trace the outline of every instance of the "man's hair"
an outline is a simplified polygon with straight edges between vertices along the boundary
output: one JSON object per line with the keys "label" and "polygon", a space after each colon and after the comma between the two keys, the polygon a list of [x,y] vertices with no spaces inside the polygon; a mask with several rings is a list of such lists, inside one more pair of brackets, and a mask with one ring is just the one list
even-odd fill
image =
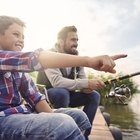
{"label": "man's hair", "polygon": [[0,33],[3,34],[5,33],[5,30],[9,28],[9,26],[15,23],[23,27],[25,27],[25,23],[23,21],[16,17],[6,16],[0,16]]}
{"label": "man's hair", "polygon": [[74,26],[67,26],[63,27],[58,33],[57,38],[58,39],[66,40],[67,36],[68,33],[71,32],[77,32],[77,28]]}

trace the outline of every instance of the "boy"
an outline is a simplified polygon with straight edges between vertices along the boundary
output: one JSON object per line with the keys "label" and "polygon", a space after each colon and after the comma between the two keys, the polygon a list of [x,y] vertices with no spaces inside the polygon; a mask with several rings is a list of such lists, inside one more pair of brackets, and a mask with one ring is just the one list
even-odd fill
{"label": "boy", "polygon": [[[53,111],[48,104],[45,99],[44,95],[40,94],[38,90],[32,80],[28,74],[23,72],[9,71],[1,71],[0,74],[0,139],[3,140],[41,140],[39,139],[49,140],[53,139],[58,140],[62,139],[67,140],[84,140],[84,136],[80,132],[87,129],[91,126],[87,117],[81,110],[75,109],[76,110],[68,109],[60,109]],[[24,39],[23,30],[25,25],[22,21],[17,18],[5,16],[0,16],[0,50],[5,51],[21,51],[24,46]],[[28,104],[22,104],[22,98],[24,98]],[[10,68],[7,66],[12,64],[8,63],[5,63],[7,68]],[[1,63],[2,68],[4,65]],[[15,63],[12,60],[11,63]]]}
{"label": "boy", "polygon": [[[0,139],[3,140],[31,140],[29,139],[38,140],[42,139],[49,140],[53,139],[58,140],[62,139],[67,140],[83,140],[84,138],[80,131],[86,130],[91,127],[86,115],[82,111],[78,110],[64,109],[59,109],[54,112],[49,106],[46,101],[44,96],[40,93],[31,79],[28,74],[16,72],[17,71],[23,71],[23,70],[27,72],[31,71],[38,70],[49,67],[54,67],[79,66],[84,66],[91,67],[97,70],[102,70],[110,72],[114,72],[114,67],[115,65],[114,60],[127,56],[125,55],[118,55],[110,57],[105,55],[106,56],[99,56],[91,58],[87,57],[78,57],[47,52],[43,51],[24,53],[20,52],[24,46],[24,40],[23,31],[24,23],[20,20],[16,18],[5,16],[0,16],[0,73],[0,84],[1,82],[0,91]],[[22,105],[22,100],[21,96],[25,99],[28,105]],[[67,63],[61,63],[64,58],[67,58]],[[13,52],[17,50],[19,52]],[[74,64],[72,60],[75,60]],[[56,59],[58,60],[56,63]],[[48,61],[46,64],[46,60]]]}

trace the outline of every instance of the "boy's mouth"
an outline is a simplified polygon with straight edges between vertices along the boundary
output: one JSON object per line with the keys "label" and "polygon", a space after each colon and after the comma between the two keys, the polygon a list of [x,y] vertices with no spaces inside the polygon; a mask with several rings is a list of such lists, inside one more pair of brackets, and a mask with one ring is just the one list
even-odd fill
{"label": "boy's mouth", "polygon": [[20,45],[16,45],[16,47],[17,47],[19,51],[21,51],[23,47]]}

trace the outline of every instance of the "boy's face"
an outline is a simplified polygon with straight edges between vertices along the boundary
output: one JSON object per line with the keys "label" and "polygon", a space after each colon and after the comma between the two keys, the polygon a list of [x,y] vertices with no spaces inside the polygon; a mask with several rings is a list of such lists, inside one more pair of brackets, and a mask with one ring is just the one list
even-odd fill
{"label": "boy's face", "polygon": [[6,32],[4,34],[0,34],[0,50],[16,51],[21,51],[23,49],[24,45],[24,36],[23,31],[24,33],[24,27],[21,26],[15,23],[11,25],[10,25],[8,29],[4,31]]}

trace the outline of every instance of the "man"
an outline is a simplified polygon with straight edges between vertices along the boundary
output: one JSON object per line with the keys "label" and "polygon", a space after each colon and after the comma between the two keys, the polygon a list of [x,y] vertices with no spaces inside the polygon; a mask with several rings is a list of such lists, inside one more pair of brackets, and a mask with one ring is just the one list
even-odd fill
{"label": "man", "polygon": [[[83,110],[87,115],[91,124],[92,124],[95,116],[96,111],[100,101],[100,96],[98,92],[96,90],[101,88],[105,86],[103,81],[99,80],[90,80],[86,79],[86,76],[83,67],[69,67],[65,68],[50,68],[45,70],[44,72],[40,71],[38,74],[37,83],[46,85],[46,87],[48,90],[48,96],[50,101],[54,108],[69,107],[75,107],[84,106]],[[57,42],[53,48],[52,47],[51,51],[65,54],[78,55],[77,46],[78,48],[78,39],[77,30],[75,26],[67,26],[63,28],[62,28],[58,34]],[[90,133],[91,129],[90,127],[87,131],[86,129],[85,136],[87,140]],[[60,63],[68,62],[64,60]],[[74,59],[73,62],[74,64]],[[98,70],[100,69],[95,69]]]}

